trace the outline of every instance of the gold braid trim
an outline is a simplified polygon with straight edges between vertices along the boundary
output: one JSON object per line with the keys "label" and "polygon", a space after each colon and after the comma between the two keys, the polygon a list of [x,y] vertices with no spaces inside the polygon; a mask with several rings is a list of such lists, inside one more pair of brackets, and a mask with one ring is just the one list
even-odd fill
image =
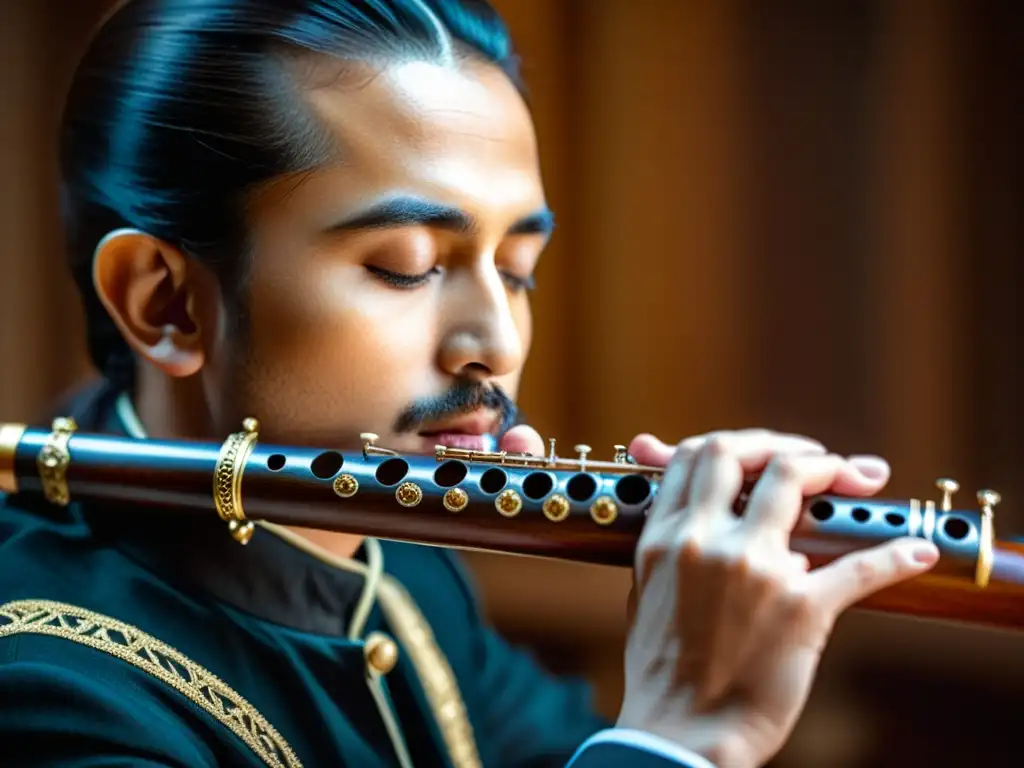
{"label": "gold braid trim", "polygon": [[481,768],[482,764],[466,709],[449,662],[441,651],[430,627],[412,598],[401,584],[391,576],[383,575],[378,591],[379,601],[393,631],[408,653],[421,681],[455,768]]}
{"label": "gold braid trim", "polygon": [[177,690],[235,734],[265,763],[273,768],[301,768],[301,763],[288,744],[251,704],[217,677],[179,652],[133,626],[73,605],[43,600],[23,600],[0,605],[0,638],[20,634],[41,634],[67,639],[107,653],[133,665]]}

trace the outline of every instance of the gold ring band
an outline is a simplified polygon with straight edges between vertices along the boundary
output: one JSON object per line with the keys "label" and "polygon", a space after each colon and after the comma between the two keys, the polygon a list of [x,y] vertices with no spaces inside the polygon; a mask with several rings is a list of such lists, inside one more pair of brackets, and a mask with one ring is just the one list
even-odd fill
{"label": "gold ring band", "polygon": [[259,422],[255,419],[248,418],[243,423],[243,431],[229,436],[222,446],[213,475],[213,497],[216,510],[220,518],[226,522],[242,523],[246,521],[242,501],[242,482],[246,462],[258,438]]}
{"label": "gold ring band", "polygon": [[54,420],[52,424],[52,432],[48,437],[46,443],[38,453],[36,463],[44,494],[49,503],[59,506],[67,506],[70,502],[70,492],[67,482],[66,473],[71,461],[69,442],[78,427],[74,419],[61,417]]}

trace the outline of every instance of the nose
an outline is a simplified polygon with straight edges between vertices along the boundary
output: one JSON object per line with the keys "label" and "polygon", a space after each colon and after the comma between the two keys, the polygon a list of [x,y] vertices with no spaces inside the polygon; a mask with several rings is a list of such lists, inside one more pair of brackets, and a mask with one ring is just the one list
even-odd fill
{"label": "nose", "polygon": [[508,375],[516,371],[523,363],[523,339],[510,305],[504,284],[496,269],[492,266],[466,272],[450,285],[445,308],[445,330],[439,350],[440,366],[449,375],[477,380]]}

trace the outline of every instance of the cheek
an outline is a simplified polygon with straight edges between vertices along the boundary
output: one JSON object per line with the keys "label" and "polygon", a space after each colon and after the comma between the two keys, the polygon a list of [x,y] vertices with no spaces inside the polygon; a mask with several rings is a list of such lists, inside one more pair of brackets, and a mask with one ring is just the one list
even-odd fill
{"label": "cheek", "polygon": [[[532,342],[532,313],[528,297],[524,296],[512,298],[511,305],[512,317],[518,333],[522,350],[523,362],[529,355]],[[516,371],[498,379],[498,382],[507,393],[514,397],[517,395],[522,376],[523,366],[521,365]]]}
{"label": "cheek", "polygon": [[251,301],[252,330],[250,336],[248,373],[250,397],[259,401],[260,413],[287,416],[289,433],[311,432],[319,429],[385,432],[398,410],[407,406],[418,394],[432,367],[436,322],[430,297],[390,296],[365,284],[364,270],[345,264],[318,269],[305,266],[277,279],[254,282]]}
{"label": "cheek", "polygon": [[518,329],[522,345],[524,358],[528,356],[532,343],[532,312],[531,307],[527,298],[524,297],[517,300],[514,305],[513,312],[514,320]]}

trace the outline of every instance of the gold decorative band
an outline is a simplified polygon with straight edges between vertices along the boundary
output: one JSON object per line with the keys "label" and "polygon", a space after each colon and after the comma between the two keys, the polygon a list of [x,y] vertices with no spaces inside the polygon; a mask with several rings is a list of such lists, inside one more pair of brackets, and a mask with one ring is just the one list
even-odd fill
{"label": "gold decorative band", "polygon": [[23,600],[0,605],[0,638],[29,634],[46,635],[86,646],[130,664],[186,697],[236,736],[269,768],[301,768],[302,764],[290,745],[259,711],[240,694],[211,672],[170,646],[134,626],[74,605],[44,600]]}
{"label": "gold decorative band", "polygon": [[26,429],[26,425],[20,424],[0,424],[0,493],[17,493],[18,486],[15,463],[17,449]]}
{"label": "gold decorative band", "polygon": [[45,497],[52,504],[65,507],[70,501],[70,492],[67,484],[66,473],[71,460],[71,456],[68,446],[70,439],[78,427],[73,418],[57,418],[52,423],[52,431],[43,447],[37,455],[37,467]]}
{"label": "gold decorative band", "polygon": [[222,446],[214,473],[213,484],[213,496],[216,510],[221,519],[227,522],[236,521],[240,523],[245,521],[241,491],[245,464],[258,438],[259,422],[253,418],[247,418],[243,423],[243,431],[229,436]]}

